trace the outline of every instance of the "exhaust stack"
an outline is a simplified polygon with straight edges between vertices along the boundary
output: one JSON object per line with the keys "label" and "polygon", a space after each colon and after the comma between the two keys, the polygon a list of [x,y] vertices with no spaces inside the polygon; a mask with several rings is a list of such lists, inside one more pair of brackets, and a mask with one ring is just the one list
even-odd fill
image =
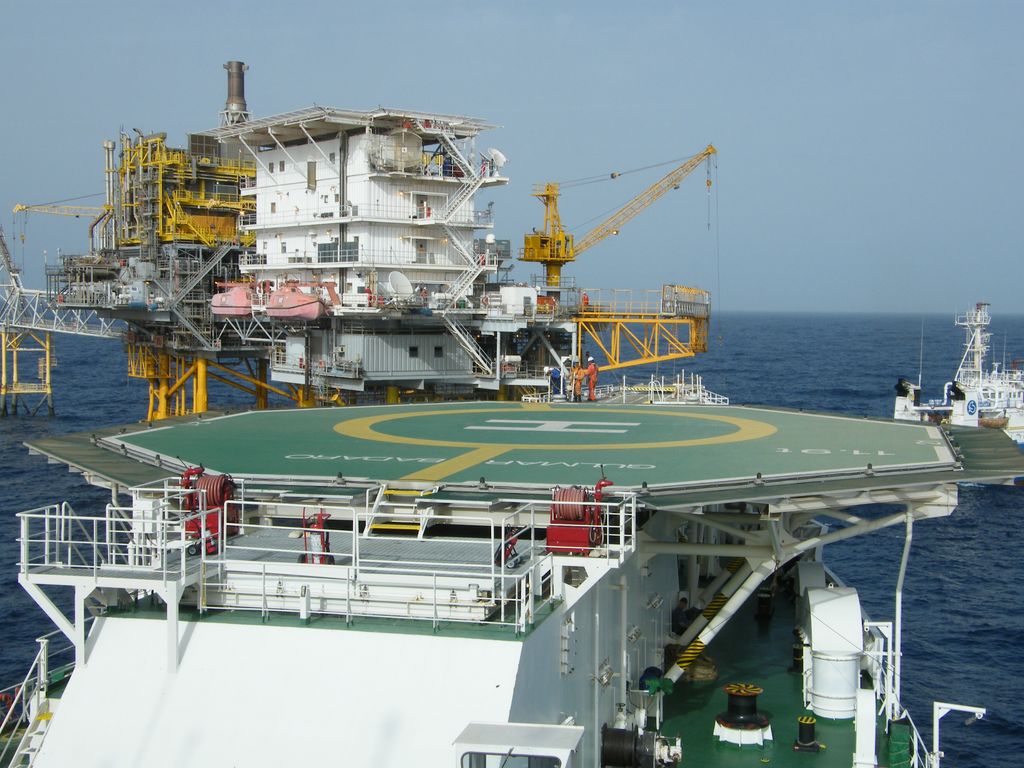
{"label": "exhaust stack", "polygon": [[238,61],[229,61],[223,65],[228,73],[228,94],[224,109],[221,114],[222,125],[232,125],[246,122],[249,118],[244,92],[244,73],[248,68],[245,63]]}

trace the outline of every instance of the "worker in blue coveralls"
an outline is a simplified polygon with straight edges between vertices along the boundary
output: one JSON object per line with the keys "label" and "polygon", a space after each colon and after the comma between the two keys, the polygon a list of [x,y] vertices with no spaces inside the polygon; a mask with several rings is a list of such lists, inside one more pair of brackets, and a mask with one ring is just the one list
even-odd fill
{"label": "worker in blue coveralls", "polygon": [[552,396],[562,396],[564,393],[562,387],[562,377],[559,367],[552,367],[550,373],[551,392]]}

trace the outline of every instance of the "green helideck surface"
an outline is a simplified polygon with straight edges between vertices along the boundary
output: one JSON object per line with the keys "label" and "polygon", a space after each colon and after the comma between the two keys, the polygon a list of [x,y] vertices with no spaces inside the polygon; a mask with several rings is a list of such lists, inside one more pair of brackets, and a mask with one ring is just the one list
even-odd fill
{"label": "green helideck surface", "polygon": [[1024,454],[999,430],[946,427],[748,407],[625,406],[604,404],[529,405],[516,403],[483,402],[446,404],[268,411],[177,419],[155,425],[136,425],[32,441],[28,448],[85,473],[93,482],[131,486],[180,473],[184,463],[238,475],[331,480],[338,478],[417,482],[423,485],[469,483],[476,499],[478,479],[485,477],[489,486],[594,485],[603,468],[618,489],[638,488],[644,483],[657,492],[659,505],[682,505],[963,481],[992,482],[1024,475]]}
{"label": "green helideck surface", "polygon": [[255,412],[170,425],[106,438],[124,443],[131,452],[176,459],[237,475],[332,476],[363,477],[381,480],[476,481],[483,476],[491,483],[594,484],[601,464],[618,486],[704,483],[754,478],[759,471],[764,478],[864,470],[870,462],[875,470],[897,467],[951,465],[955,458],[936,427],[753,408],[723,407],[536,405],[488,402],[417,406],[399,406]]}

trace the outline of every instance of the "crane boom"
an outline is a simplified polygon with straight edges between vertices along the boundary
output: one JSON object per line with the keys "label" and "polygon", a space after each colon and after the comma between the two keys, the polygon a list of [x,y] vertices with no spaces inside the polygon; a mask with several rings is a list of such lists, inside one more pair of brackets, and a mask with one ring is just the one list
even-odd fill
{"label": "crane boom", "polygon": [[58,215],[79,217],[84,216],[97,216],[109,210],[109,206],[77,206],[55,205],[28,205],[19,203],[13,207],[13,213],[30,212]]}
{"label": "crane boom", "polygon": [[577,240],[563,229],[558,211],[559,184],[548,183],[532,192],[545,206],[545,226],[543,231],[536,230],[525,236],[520,258],[524,261],[543,263],[545,270],[545,284],[550,289],[561,288],[561,269],[564,264],[571,262],[581,253],[619,231],[621,227],[682,182],[693,170],[718,152],[710,143],[703,151],[689,158],[658,181],[641,192],[598,225]]}
{"label": "crane boom", "polygon": [[709,144],[703,151],[685,161],[682,165],[672,170],[661,179],[644,190],[594,228],[575,241],[574,254],[576,256],[610,236],[617,234],[621,227],[633,219],[641,212],[672,189],[676,188],[694,169],[717,152],[714,146]]}

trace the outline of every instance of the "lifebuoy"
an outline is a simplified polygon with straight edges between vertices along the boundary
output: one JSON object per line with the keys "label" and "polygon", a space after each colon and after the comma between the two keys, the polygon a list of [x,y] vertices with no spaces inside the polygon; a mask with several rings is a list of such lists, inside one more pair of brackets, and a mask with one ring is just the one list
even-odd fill
{"label": "lifebuoy", "polygon": [[489,301],[488,297],[485,295],[481,298],[480,302],[480,306],[485,308],[489,306]]}

